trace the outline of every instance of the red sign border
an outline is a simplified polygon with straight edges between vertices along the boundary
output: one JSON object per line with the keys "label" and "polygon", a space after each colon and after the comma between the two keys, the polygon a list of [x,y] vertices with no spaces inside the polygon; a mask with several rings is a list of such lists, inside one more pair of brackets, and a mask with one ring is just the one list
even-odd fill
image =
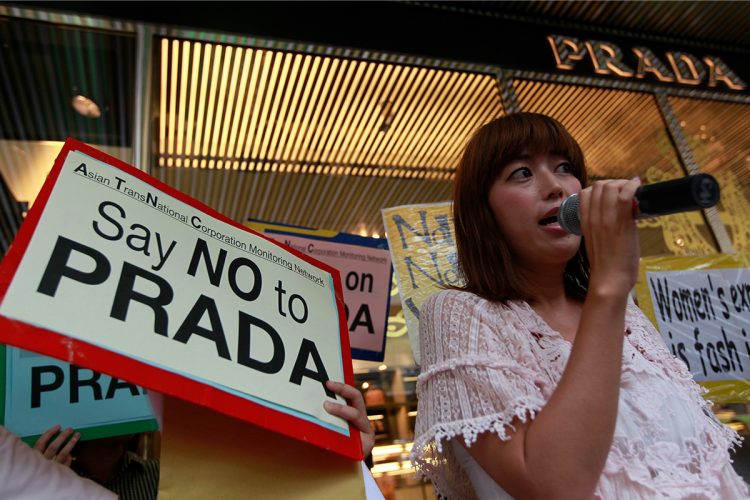
{"label": "red sign border", "polygon": [[[363,456],[359,430],[349,424],[349,437],[304,419],[284,413],[175,373],[59,333],[0,315],[0,340],[10,345],[30,350],[113,376],[171,396],[204,406],[275,432],[309,443],[352,459],[361,460]],[[340,276],[335,268],[283,245],[221,214],[215,210],[120,160],[72,138],[68,138],[0,266],[0,304],[4,301],[6,294],[35,231],[68,154],[73,151],[78,151],[110,165],[193,207],[220,221],[264,239],[332,275],[339,320],[339,334],[345,383],[353,385],[354,381]]]}

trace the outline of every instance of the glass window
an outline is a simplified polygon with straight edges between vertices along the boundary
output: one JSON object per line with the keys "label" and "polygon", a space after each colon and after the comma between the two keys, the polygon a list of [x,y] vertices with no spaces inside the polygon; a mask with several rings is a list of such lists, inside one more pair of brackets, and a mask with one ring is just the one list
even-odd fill
{"label": "glass window", "polygon": [[0,48],[2,55],[0,76],[0,171],[17,201],[32,203],[66,138],[71,137],[90,144],[128,162],[132,160],[135,66],[135,37],[131,34],[110,32],[21,19],[0,17]]}
{"label": "glass window", "polygon": [[750,132],[747,127],[750,105],[674,97],[670,101],[686,137],[700,169],[715,176],[721,187],[721,201],[718,206],[721,219],[726,226],[736,251],[750,251],[750,220],[747,216],[750,211]]}

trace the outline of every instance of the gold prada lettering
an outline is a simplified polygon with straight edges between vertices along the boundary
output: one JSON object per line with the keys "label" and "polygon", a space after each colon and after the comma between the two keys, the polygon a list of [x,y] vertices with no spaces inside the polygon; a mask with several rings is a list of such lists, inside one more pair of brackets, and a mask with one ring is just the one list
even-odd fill
{"label": "gold prada lettering", "polygon": [[586,47],[573,37],[564,37],[555,35],[551,35],[546,38],[551,46],[556,63],[557,69],[572,70],[574,67],[574,62],[582,60],[586,54]]}
{"label": "gold prada lettering", "polygon": [[660,82],[674,82],[675,78],[670,71],[656,56],[651,50],[645,47],[636,47],[632,49],[638,60],[638,66],[635,75],[636,78],[644,78],[647,73],[653,74]]}
{"label": "gold prada lettering", "polygon": [[743,90],[747,88],[747,86],[720,58],[716,57],[706,56],[704,61],[708,67],[708,74],[709,72],[708,83],[708,87],[716,87],[718,82],[722,82],[729,88],[733,90]]}
{"label": "gold prada lettering", "polygon": [[697,86],[703,83],[712,88],[718,88],[724,86],[728,89],[736,91],[747,90],[747,84],[737,75],[719,57],[707,56],[701,60],[690,54],[677,51],[670,51],[665,53],[668,65],[664,64],[661,59],[648,48],[641,46],[633,47],[631,51],[638,63],[635,71],[624,62],[623,52],[616,44],[604,41],[588,40],[582,42],[577,38],[558,35],[549,35],[547,39],[552,49],[556,68],[562,70],[573,70],[576,64],[589,56],[595,73],[601,75],[613,75],[623,78],[634,78],[643,79],[649,76],[662,83],[677,83],[681,85]]}
{"label": "gold prada lettering", "polygon": [[690,54],[679,52],[667,52],[666,56],[672,68],[678,83],[686,85],[699,85],[705,77],[706,73],[705,67],[700,60]]}
{"label": "gold prada lettering", "polygon": [[633,76],[633,70],[622,62],[622,51],[617,45],[606,42],[598,41],[587,41],[585,44],[591,57],[595,72],[598,74],[609,74],[613,73],[621,77],[629,77]]}

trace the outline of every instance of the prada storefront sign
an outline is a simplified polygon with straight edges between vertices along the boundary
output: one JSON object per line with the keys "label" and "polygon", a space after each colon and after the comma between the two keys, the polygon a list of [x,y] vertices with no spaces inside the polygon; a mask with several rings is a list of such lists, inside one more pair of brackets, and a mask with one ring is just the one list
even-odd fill
{"label": "prada storefront sign", "polygon": [[573,37],[552,34],[547,37],[557,69],[565,71],[587,69],[597,75],[605,75],[628,79],[643,79],[662,83],[725,91],[746,91],[747,85],[720,57],[709,55],[698,57],[690,53],[674,50],[658,55],[648,47],[642,46],[628,47],[627,52],[613,42],[590,40],[583,40]]}

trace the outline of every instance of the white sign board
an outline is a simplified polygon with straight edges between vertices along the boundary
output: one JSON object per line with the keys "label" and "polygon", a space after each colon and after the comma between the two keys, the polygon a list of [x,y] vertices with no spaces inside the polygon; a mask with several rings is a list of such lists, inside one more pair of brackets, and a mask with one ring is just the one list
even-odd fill
{"label": "white sign board", "polygon": [[338,273],[328,266],[264,238],[135,169],[82,144],[69,140],[0,270],[2,330],[0,340],[63,359],[190,400],[305,440],[319,440],[319,445],[356,456],[353,434],[346,422],[323,411],[324,399],[340,399],[323,385],[327,379],[353,383]]}

